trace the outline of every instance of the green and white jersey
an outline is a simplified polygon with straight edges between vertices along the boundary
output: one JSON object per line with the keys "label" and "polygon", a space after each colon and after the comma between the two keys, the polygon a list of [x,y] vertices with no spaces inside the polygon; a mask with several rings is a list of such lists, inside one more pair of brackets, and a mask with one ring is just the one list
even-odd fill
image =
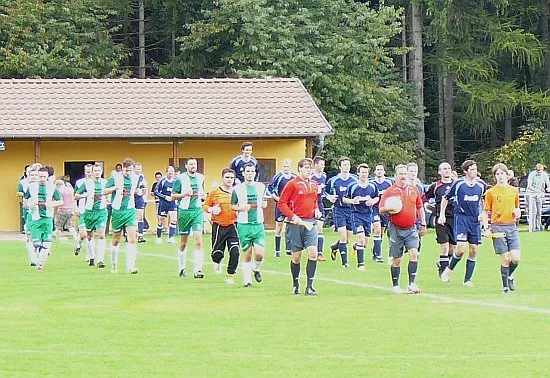
{"label": "green and white jersey", "polygon": [[262,205],[262,201],[267,200],[266,193],[266,186],[262,183],[254,182],[251,184],[242,183],[235,186],[232,196],[231,204],[242,206],[248,203],[252,206],[249,211],[237,211],[237,223],[242,224],[264,224],[264,217]]}
{"label": "green and white jersey", "polygon": [[[83,214],[85,210],[85,207],[86,203],[85,198],[83,198],[77,201],[77,206],[80,213],[81,214]],[[77,180],[75,184],[75,192],[76,194],[81,187],[81,186],[85,185],[86,178],[81,178]]]}
{"label": "green and white jersey", "polygon": [[24,196],[25,199],[30,199],[33,203],[39,205],[33,209],[29,209],[32,218],[31,219],[35,221],[44,218],[52,218],[54,214],[53,208],[47,206],[47,202],[54,200],[58,201],[63,199],[59,191],[55,186],[55,185],[49,182],[45,185],[41,185],[37,182],[35,182],[30,184]]}
{"label": "green and white jersey", "polygon": [[176,179],[173,186],[172,193],[178,194],[187,193],[191,188],[193,191],[193,196],[187,196],[179,200],[178,208],[181,210],[191,210],[200,209],[202,206],[202,199],[204,195],[204,177],[201,173],[196,173],[192,176],[186,172],[182,172]]}
{"label": "green and white jersey", "polygon": [[138,182],[138,176],[134,174],[128,177],[127,177],[120,173],[117,173],[109,178],[105,184],[105,188],[111,188],[115,186],[119,188],[112,193],[111,202],[112,208],[115,210],[122,210],[135,209],[134,195]]}
{"label": "green and white jersey", "polygon": [[[105,179],[100,179],[97,181],[93,179],[86,179],[83,184],[76,189],[75,194],[86,195],[82,200],[84,201],[84,209],[87,211],[93,211],[102,210],[106,208],[106,202],[104,194],[103,196],[103,191],[105,184]],[[89,195],[93,192],[93,196]]]}
{"label": "green and white jersey", "polygon": [[18,186],[17,193],[19,193],[23,195],[25,194],[29,186],[29,182],[27,178],[24,178],[19,181]]}

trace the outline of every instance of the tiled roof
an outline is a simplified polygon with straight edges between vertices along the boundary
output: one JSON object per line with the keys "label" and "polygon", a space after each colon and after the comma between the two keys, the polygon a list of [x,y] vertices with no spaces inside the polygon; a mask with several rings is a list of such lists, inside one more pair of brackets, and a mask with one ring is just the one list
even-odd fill
{"label": "tiled roof", "polygon": [[0,138],[154,138],[262,138],[315,136],[321,134],[332,134],[333,130],[299,80],[278,78],[274,79],[61,79],[0,79]]}

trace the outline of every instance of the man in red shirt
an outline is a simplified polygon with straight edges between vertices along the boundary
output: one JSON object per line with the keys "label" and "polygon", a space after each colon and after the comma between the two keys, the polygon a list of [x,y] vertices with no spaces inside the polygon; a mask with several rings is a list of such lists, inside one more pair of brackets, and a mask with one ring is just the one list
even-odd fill
{"label": "man in red shirt", "polygon": [[[404,292],[399,286],[400,265],[404,246],[409,253],[409,262],[408,267],[409,281],[408,292],[412,294],[419,294],[420,290],[415,283],[416,276],[418,265],[418,254],[419,236],[424,236],[426,233],[426,221],[420,194],[415,186],[407,184],[407,166],[401,164],[396,166],[395,171],[395,184],[386,190],[381,199],[379,212],[390,212],[389,221],[388,232],[390,243],[390,256],[393,258],[391,268],[391,274],[394,293],[400,294]],[[396,209],[386,205],[386,200],[396,196],[400,198],[403,205],[400,211],[395,213]],[[421,226],[419,230],[415,226],[417,216],[420,220]]]}
{"label": "man in red shirt", "polygon": [[312,286],[317,264],[317,236],[316,219],[322,215],[319,210],[317,201],[318,189],[316,181],[311,178],[314,165],[311,159],[301,159],[298,163],[298,176],[287,183],[281,194],[277,205],[282,214],[292,222],[288,225],[287,236],[292,254],[290,266],[293,280],[293,287],[292,292],[295,296],[299,294],[299,279],[301,255],[302,250],[306,249],[308,253],[308,260],[306,268],[307,280],[305,295],[312,296],[318,295],[316,291]]}

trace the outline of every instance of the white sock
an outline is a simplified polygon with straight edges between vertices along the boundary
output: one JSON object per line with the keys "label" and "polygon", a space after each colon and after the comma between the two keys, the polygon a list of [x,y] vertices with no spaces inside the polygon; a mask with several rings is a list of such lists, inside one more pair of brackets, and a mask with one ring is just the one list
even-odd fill
{"label": "white sock", "polygon": [[203,267],[204,259],[204,254],[202,249],[195,249],[194,252],[193,256],[194,262],[194,272],[202,271]]}
{"label": "white sock", "polygon": [[95,246],[94,239],[90,239],[92,240],[87,240],[88,256],[89,254],[90,259],[95,259]]}
{"label": "white sock", "polygon": [[186,254],[187,252],[186,247],[183,251],[178,249],[177,253],[178,263],[178,272],[185,268],[186,264]]}
{"label": "white sock", "polygon": [[254,258],[253,263],[254,268],[252,269],[255,271],[259,271],[260,269],[261,263],[262,265],[263,260],[259,261]]}
{"label": "white sock", "polygon": [[39,264],[41,265],[45,265],[47,258],[51,248],[51,242],[43,242],[42,247],[40,250],[39,255]]}
{"label": "white sock", "polygon": [[35,249],[34,245],[32,241],[28,241],[24,244],[26,244],[26,248],[27,250],[28,256],[30,263],[32,263],[36,264],[37,260],[35,253]]}
{"label": "white sock", "polygon": [[137,245],[128,243],[126,249],[126,255],[127,253],[126,260],[126,267],[128,271],[129,272],[130,272],[136,269],[137,248]]}
{"label": "white sock", "polygon": [[119,246],[112,246],[112,244],[110,248],[111,260],[111,264],[112,266],[116,266],[118,263],[118,254]]}
{"label": "white sock", "polygon": [[252,262],[247,262],[243,261],[241,265],[242,267],[243,280],[243,284],[245,285],[252,282]]}
{"label": "white sock", "polygon": [[104,239],[98,239],[97,242],[96,254],[98,262],[104,262],[104,258],[106,250],[106,240]]}

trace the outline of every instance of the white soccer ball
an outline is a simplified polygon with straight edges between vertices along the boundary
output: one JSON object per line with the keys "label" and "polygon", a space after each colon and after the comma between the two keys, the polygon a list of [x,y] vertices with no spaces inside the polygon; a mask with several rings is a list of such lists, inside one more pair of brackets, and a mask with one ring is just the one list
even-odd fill
{"label": "white soccer ball", "polygon": [[403,204],[402,199],[398,196],[391,196],[393,197],[388,197],[385,201],[385,206],[390,214],[395,214],[399,213],[402,209],[403,208]]}

